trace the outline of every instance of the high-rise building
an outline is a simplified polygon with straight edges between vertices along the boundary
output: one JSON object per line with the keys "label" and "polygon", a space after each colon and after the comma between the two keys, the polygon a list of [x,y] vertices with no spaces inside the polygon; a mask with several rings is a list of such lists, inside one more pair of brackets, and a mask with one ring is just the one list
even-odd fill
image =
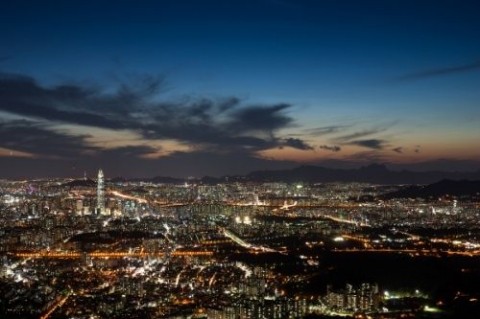
{"label": "high-rise building", "polygon": [[83,200],[81,199],[77,199],[76,202],[76,210],[77,214],[83,214]]}
{"label": "high-rise building", "polygon": [[98,213],[102,213],[105,211],[105,207],[104,188],[104,175],[102,170],[101,168],[98,172],[97,185],[97,209]]}

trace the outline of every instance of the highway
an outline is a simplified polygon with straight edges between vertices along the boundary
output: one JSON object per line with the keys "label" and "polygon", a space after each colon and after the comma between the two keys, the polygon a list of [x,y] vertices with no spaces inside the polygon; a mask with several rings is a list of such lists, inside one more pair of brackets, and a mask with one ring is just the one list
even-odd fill
{"label": "highway", "polygon": [[[94,258],[122,258],[126,257],[135,258],[142,258],[150,256],[163,257],[167,254],[159,252],[158,253],[138,252],[98,252],[86,253],[86,254],[78,252],[61,252],[41,251],[38,252],[16,253],[12,253],[13,256],[20,258],[28,258],[37,259],[41,258],[64,259],[77,259],[83,256]],[[209,256],[213,255],[213,251],[176,251],[169,254],[170,256],[177,257],[194,257]]]}
{"label": "highway", "polygon": [[66,302],[70,296],[71,296],[72,292],[69,292],[66,296],[61,298],[50,307],[40,318],[41,319],[48,319],[52,314],[54,312],[59,308],[61,308]]}
{"label": "highway", "polygon": [[357,226],[364,227],[371,227],[371,226],[365,223],[360,222],[346,219],[333,216],[332,215],[323,214],[318,216],[318,217],[322,217],[339,223],[343,223]]}
{"label": "highway", "polygon": [[110,191],[109,194],[118,197],[125,199],[128,199],[136,201],[141,204],[147,204],[145,203],[155,204],[159,205],[163,207],[174,207],[185,206],[189,204],[190,203],[168,203],[164,201],[152,200],[148,200],[144,198],[138,196],[134,196],[122,193],[118,191]]}
{"label": "highway", "polygon": [[[130,252],[94,252],[85,254],[78,252],[62,252],[41,251],[37,252],[24,252],[20,253],[16,252],[10,254],[17,258],[34,259],[78,259],[83,256],[87,256],[93,258],[134,258],[159,257],[164,257],[166,253]],[[451,256],[461,256],[476,257],[480,256],[480,250],[465,251],[445,250],[413,249],[400,249],[378,248],[369,248],[368,246],[364,249],[334,249],[330,252],[339,253],[403,253],[412,254],[435,255],[440,255],[445,254]],[[262,246],[256,246],[248,243],[239,238],[227,230],[225,230],[225,235],[241,246],[252,250],[270,252],[278,252],[276,250]],[[168,254],[173,257],[208,257],[214,254],[212,251],[176,251]],[[354,238],[349,238],[345,236],[348,240]]]}
{"label": "highway", "polygon": [[245,248],[251,249],[264,251],[267,252],[279,252],[275,250],[267,247],[261,246],[256,246],[244,241],[244,240],[240,238],[234,234],[230,231],[224,228],[222,228],[224,235],[232,240],[236,243]]}
{"label": "highway", "polygon": [[402,253],[411,254],[438,255],[446,254],[450,256],[459,256],[476,257],[480,256],[480,250],[470,251],[471,252],[465,251],[457,251],[447,250],[443,251],[439,250],[417,249],[394,249],[382,248],[378,249],[374,248],[367,249],[334,249],[330,251],[337,253],[391,253],[404,254]]}

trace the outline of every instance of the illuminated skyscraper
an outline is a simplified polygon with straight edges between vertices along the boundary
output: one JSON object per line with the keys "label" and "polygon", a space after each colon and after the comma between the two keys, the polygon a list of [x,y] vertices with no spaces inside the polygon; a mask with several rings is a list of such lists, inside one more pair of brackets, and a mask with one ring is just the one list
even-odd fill
{"label": "illuminated skyscraper", "polygon": [[97,185],[97,213],[101,213],[105,211],[105,207],[104,190],[104,175],[102,170],[101,168],[98,172]]}

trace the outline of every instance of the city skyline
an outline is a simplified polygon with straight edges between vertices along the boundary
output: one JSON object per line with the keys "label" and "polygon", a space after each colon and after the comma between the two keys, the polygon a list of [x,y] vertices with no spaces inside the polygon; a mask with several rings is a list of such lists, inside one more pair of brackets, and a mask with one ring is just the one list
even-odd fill
{"label": "city skyline", "polygon": [[478,107],[480,76],[480,22],[475,15],[480,6],[474,1],[301,1],[263,0],[259,1],[149,1],[41,2],[27,1],[2,3],[0,31],[4,44],[0,52],[0,177],[77,176],[103,168],[109,176],[141,177],[158,175],[183,177],[191,176],[242,174],[259,169],[281,169],[306,164],[336,167],[356,167],[373,163],[386,163],[395,168],[478,170],[480,166],[480,111]]}

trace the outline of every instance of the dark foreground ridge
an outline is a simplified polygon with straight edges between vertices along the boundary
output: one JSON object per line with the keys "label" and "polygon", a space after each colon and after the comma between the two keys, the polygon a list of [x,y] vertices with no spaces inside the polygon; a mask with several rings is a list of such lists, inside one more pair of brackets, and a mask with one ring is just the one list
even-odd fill
{"label": "dark foreground ridge", "polygon": [[76,179],[78,180],[73,180],[69,182],[62,185],[62,186],[71,188],[78,187],[96,187],[97,185],[96,181],[89,179]]}

